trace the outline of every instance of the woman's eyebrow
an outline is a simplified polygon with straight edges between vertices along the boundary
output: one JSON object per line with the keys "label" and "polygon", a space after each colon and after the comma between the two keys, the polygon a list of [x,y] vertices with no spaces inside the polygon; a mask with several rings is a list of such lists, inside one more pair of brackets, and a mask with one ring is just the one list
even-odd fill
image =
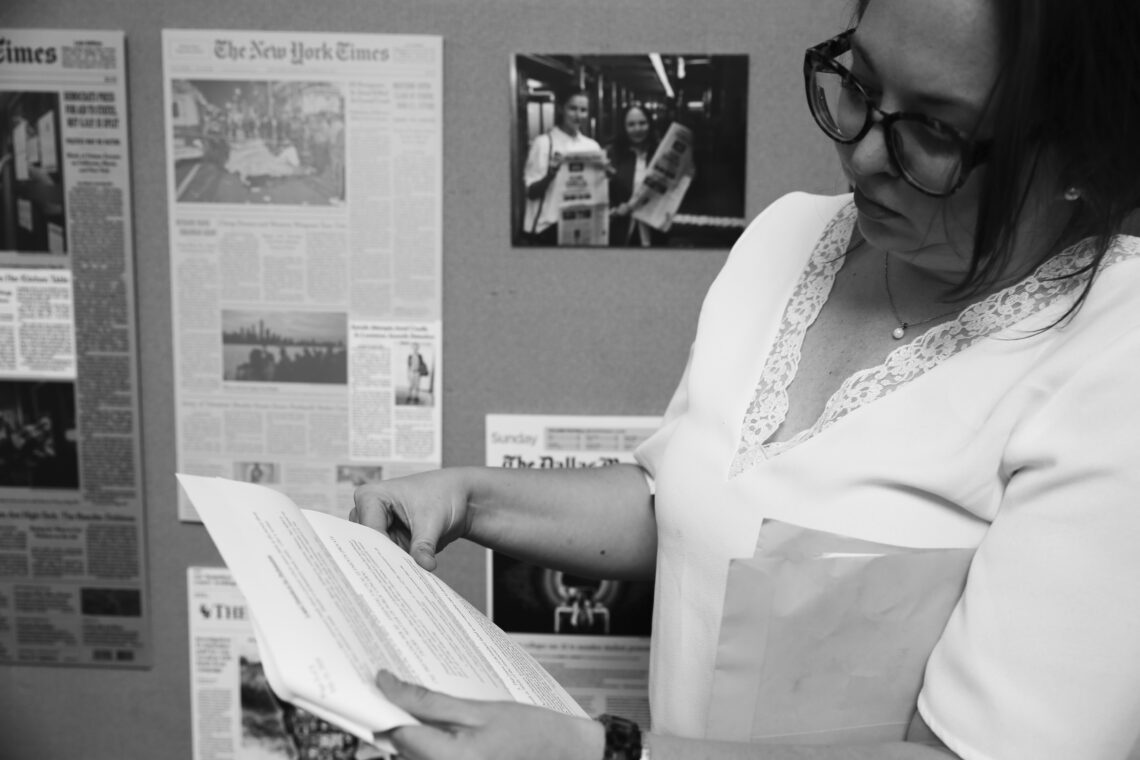
{"label": "woman's eyebrow", "polygon": [[[956,108],[964,111],[971,115],[980,115],[978,106],[960,95],[952,93],[920,91],[907,92],[908,99],[916,105],[937,109],[942,108]],[[872,57],[866,49],[860,45],[857,35],[853,35],[850,42],[853,59],[860,63],[869,73],[873,78],[880,79]]]}

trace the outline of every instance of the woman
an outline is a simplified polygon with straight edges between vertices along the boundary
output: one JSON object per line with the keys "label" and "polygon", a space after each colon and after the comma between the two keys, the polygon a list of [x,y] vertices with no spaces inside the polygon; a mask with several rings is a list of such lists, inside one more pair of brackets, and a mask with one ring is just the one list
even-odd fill
{"label": "woman", "polygon": [[607,157],[613,168],[609,183],[609,199],[611,207],[611,216],[609,234],[610,245],[619,247],[659,245],[663,243],[662,235],[645,224],[632,219],[631,215],[635,209],[634,191],[640,188],[658,144],[658,137],[651,118],[641,105],[631,104],[624,109],[619,120],[620,127],[618,135],[607,149]]}
{"label": "woman", "polygon": [[601,153],[601,147],[596,141],[582,133],[582,128],[588,125],[589,111],[589,97],[583,90],[574,90],[558,101],[556,108],[556,125],[547,132],[537,136],[531,144],[524,169],[526,204],[523,228],[525,239],[533,245],[558,245],[557,226],[560,208],[557,199],[552,197],[551,186],[564,157],[572,153],[594,152]]}
{"label": "woman", "polygon": [[[653,758],[1006,758],[1122,760],[1140,739],[1140,606],[1135,603],[1140,527],[1140,411],[1134,397],[1140,381],[1140,245],[1136,212],[1140,205],[1140,51],[1140,6],[1131,0],[862,0],[855,29],[807,51],[805,77],[812,116],[836,145],[854,197],[787,196],[761,215],[741,238],[705,300],[690,360],[661,429],[637,451],[641,467],[550,474],[458,468],[358,492],[355,519],[401,537],[422,566],[433,567],[435,550],[461,537],[578,574],[657,578],[650,679],[653,732],[640,737]],[[964,593],[930,655],[907,741],[875,745],[791,746],[720,743],[705,728],[728,560],[751,555],[763,517],[894,545],[976,547]],[[551,757],[597,760],[608,734],[601,725],[513,705],[470,703],[382,678],[380,687],[427,724],[395,730],[392,737],[407,758],[445,757],[459,744],[467,757],[523,757],[541,745]],[[655,481],[652,497],[641,468]]]}
{"label": "woman", "polygon": [[428,375],[429,371],[423,356],[420,352],[419,343],[412,343],[406,362],[406,374],[408,391],[407,404],[420,404],[420,387],[422,378]]}

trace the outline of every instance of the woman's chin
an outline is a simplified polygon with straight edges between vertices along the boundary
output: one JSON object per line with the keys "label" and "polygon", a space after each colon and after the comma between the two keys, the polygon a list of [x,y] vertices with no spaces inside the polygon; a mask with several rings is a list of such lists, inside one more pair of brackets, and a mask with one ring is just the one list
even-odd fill
{"label": "woman's chin", "polygon": [[866,242],[872,246],[884,250],[891,250],[895,251],[904,250],[914,246],[914,242],[903,228],[901,216],[888,219],[878,218],[866,214],[861,211],[857,215],[856,224],[860,233]]}

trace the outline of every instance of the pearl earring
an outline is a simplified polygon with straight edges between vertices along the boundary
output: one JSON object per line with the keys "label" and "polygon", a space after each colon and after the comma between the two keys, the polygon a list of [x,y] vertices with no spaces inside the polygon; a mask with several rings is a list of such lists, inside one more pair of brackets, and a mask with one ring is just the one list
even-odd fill
{"label": "pearl earring", "polygon": [[1080,199],[1081,195],[1080,189],[1074,186],[1069,186],[1064,192],[1063,196],[1066,201],[1072,202]]}

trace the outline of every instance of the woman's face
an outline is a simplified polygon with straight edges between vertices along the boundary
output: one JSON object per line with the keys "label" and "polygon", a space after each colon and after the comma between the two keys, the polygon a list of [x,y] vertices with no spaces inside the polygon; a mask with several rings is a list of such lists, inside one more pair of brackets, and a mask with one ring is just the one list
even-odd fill
{"label": "woman's face", "polygon": [[[965,134],[986,138],[993,132],[982,118],[998,73],[997,33],[990,0],[871,0],[852,39],[852,72],[883,111],[921,113],[946,123]],[[960,271],[971,251],[984,165],[975,168],[963,186],[949,198],[930,197],[909,185],[893,167],[887,152],[883,129],[877,124],[857,144],[837,145],[844,172],[855,190],[859,229],[871,245],[900,254],[940,250],[944,266]]]}
{"label": "woman's face", "polygon": [[625,132],[631,144],[635,146],[643,144],[648,136],[649,132],[649,122],[645,113],[639,108],[632,108],[627,112],[624,123]]}
{"label": "woman's face", "polygon": [[589,105],[587,97],[581,94],[577,94],[568,98],[562,109],[562,127],[568,134],[576,135],[587,121],[589,112]]}

